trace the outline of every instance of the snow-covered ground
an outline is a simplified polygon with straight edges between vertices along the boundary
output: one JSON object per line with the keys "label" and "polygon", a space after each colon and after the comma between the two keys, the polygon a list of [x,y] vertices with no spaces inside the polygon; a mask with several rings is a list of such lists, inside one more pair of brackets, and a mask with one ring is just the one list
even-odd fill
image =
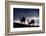
{"label": "snow-covered ground", "polygon": [[[32,18],[28,17],[28,18],[26,18],[25,23],[24,22],[20,22],[20,20],[14,20],[13,24],[14,23],[19,23],[28,25],[31,20],[34,19],[35,20],[35,24],[30,24],[30,25],[35,25],[35,26],[39,25],[39,18],[37,17],[32,17]],[[29,21],[29,22],[26,20],[28,19]]]}

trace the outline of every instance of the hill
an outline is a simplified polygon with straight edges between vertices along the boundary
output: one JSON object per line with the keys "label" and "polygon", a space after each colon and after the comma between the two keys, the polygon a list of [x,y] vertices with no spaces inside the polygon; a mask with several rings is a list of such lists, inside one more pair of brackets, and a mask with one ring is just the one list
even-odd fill
{"label": "hill", "polygon": [[39,25],[35,26],[31,26],[30,24],[30,26],[25,24],[15,23],[13,23],[13,28],[17,28],[28,27],[39,27]]}

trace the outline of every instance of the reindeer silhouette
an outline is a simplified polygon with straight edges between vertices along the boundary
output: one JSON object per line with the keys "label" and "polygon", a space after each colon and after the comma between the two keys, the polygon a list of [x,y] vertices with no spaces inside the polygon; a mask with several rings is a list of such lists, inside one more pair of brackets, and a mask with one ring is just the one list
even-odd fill
{"label": "reindeer silhouette", "polygon": [[24,15],[20,21],[25,23],[25,18]]}
{"label": "reindeer silhouette", "polygon": [[30,27],[30,24],[34,24],[35,22],[35,20],[33,18],[29,23],[29,20],[27,20],[29,24]]}

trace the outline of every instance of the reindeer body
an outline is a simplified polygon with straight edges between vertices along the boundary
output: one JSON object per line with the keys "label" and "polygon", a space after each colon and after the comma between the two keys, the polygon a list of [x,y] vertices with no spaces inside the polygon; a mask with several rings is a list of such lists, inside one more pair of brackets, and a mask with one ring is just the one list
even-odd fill
{"label": "reindeer body", "polygon": [[30,27],[30,24],[34,24],[35,22],[33,18],[29,23],[29,19],[28,21]]}
{"label": "reindeer body", "polygon": [[21,22],[24,22],[25,24],[25,17],[23,16],[21,20]]}

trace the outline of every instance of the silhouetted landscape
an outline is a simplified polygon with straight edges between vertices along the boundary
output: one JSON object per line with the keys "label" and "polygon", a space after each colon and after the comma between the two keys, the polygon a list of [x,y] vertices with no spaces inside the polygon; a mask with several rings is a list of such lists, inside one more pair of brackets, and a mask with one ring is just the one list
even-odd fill
{"label": "silhouetted landscape", "polygon": [[17,28],[28,27],[39,27],[39,9],[33,9],[29,8],[31,9],[27,8],[13,8],[13,28]]}
{"label": "silhouetted landscape", "polygon": [[39,25],[36,26],[32,25],[29,26],[29,25],[17,23],[14,23],[13,26],[13,28],[17,28],[28,27],[39,27]]}

